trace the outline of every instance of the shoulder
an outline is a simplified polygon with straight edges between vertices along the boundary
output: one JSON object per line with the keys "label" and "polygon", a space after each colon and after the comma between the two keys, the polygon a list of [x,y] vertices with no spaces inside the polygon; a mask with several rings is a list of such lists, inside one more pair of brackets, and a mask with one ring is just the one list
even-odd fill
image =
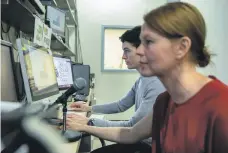
{"label": "shoulder", "polygon": [[164,92],[159,95],[158,96],[154,105],[154,111],[158,109],[160,110],[160,109],[165,107],[168,103],[170,100],[170,96],[168,92],[166,91]]}
{"label": "shoulder", "polygon": [[166,92],[168,91],[161,93],[157,98],[155,103],[153,107],[153,124],[152,122],[153,128],[153,132],[152,137],[156,135],[157,131],[158,133],[160,129],[160,126],[162,126],[165,120],[165,118],[167,114],[167,110],[169,106],[170,98],[170,96],[168,92]]}
{"label": "shoulder", "polygon": [[221,117],[227,117],[228,120],[228,86],[223,83],[220,81],[216,79],[215,78],[207,87],[207,98],[208,100],[206,102],[208,107],[209,107],[211,114],[211,115]]}
{"label": "shoulder", "polygon": [[163,118],[165,115],[167,111],[168,105],[169,107],[170,96],[168,92],[166,91],[162,93],[157,97],[157,98],[153,107],[154,116],[158,117],[159,118]]}

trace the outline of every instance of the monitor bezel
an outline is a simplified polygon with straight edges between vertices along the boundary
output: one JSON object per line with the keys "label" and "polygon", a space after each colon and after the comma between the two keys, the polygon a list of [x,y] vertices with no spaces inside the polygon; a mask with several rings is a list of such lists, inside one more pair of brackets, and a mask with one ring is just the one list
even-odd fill
{"label": "monitor bezel", "polygon": [[14,57],[13,48],[13,44],[7,41],[1,39],[1,45],[9,47],[10,56],[11,60],[10,58],[11,61],[13,74],[14,81],[14,85],[16,90],[17,101],[19,101],[21,97],[20,98],[20,94],[18,84],[18,80],[16,74],[16,63]]}
{"label": "monitor bezel", "polygon": [[44,94],[40,96],[34,96],[32,95],[29,83],[29,81],[27,73],[25,59],[23,53],[23,45],[25,44],[35,47],[33,46],[37,47],[41,47],[40,46],[32,42],[31,42],[28,40],[21,38],[20,38],[16,40],[16,44],[17,42],[19,56],[21,69],[22,73],[23,82],[24,82],[25,91],[27,99],[28,104],[29,103],[34,102],[41,100],[42,100],[51,96],[53,96],[59,94],[58,84],[57,83],[57,78],[56,80],[56,84],[52,85],[54,86],[58,86],[57,87],[58,90]]}
{"label": "monitor bezel", "polygon": [[[72,64],[71,58],[66,56],[53,54],[53,57],[63,58],[68,59],[70,59],[71,73],[72,71],[71,75],[72,73],[72,80],[74,81],[73,75]],[[58,84],[59,90],[65,90],[69,88],[74,84],[72,83],[70,87],[60,87]]]}

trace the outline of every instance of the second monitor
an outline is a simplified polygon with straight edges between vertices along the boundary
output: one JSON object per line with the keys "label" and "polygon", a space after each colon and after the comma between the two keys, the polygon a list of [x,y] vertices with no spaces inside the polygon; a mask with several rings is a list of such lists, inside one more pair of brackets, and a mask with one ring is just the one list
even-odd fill
{"label": "second monitor", "polygon": [[54,55],[53,59],[54,59],[55,70],[58,84],[60,90],[62,89],[66,89],[72,86],[70,85],[73,85],[73,78],[72,71],[71,62],[70,58],[64,58],[60,56]]}

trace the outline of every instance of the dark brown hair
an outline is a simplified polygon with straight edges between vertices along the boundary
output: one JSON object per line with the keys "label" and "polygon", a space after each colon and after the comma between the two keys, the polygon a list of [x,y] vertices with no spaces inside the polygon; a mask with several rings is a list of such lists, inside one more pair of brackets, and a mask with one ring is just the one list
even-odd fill
{"label": "dark brown hair", "polygon": [[141,26],[137,26],[132,29],[128,30],[121,35],[119,39],[120,39],[122,43],[127,42],[131,43],[131,44],[137,48],[140,46],[141,42],[140,38]]}
{"label": "dark brown hair", "polygon": [[191,46],[190,51],[191,49],[191,55],[192,59],[198,66],[203,67],[207,66],[210,62],[210,58],[211,56],[205,46],[206,30],[206,25],[204,19],[202,15],[197,8],[190,4],[182,2],[176,2],[172,3],[167,3],[167,4],[153,10],[144,16],[144,20],[147,25],[153,30],[154,30],[161,35],[168,38],[169,39],[180,38],[184,36],[186,36],[190,38],[192,43]]}

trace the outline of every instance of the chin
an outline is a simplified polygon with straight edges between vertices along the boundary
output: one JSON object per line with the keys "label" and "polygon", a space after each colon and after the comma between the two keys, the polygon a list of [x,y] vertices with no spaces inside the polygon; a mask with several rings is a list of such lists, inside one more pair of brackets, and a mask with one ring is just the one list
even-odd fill
{"label": "chin", "polygon": [[133,66],[127,66],[128,69],[135,69],[135,67]]}

